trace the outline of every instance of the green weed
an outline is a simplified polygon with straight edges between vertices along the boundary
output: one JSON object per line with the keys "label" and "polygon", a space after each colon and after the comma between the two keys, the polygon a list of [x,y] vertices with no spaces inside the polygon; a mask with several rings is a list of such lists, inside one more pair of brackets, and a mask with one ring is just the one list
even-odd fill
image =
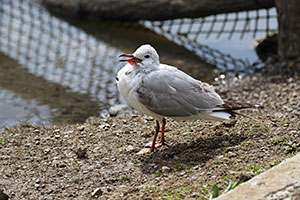
{"label": "green weed", "polygon": [[252,140],[245,140],[242,142],[241,143],[242,146],[247,146],[254,143],[254,141]]}
{"label": "green weed", "polygon": [[124,182],[125,181],[130,181],[131,178],[127,175],[122,175],[124,176],[120,176],[119,180],[120,178],[120,181]]}
{"label": "green weed", "polygon": [[117,145],[116,143],[116,148],[120,148],[123,147],[123,143],[118,143]]}
{"label": "green weed", "polygon": [[189,123],[187,129],[188,132],[193,132],[194,128],[194,123]]}
{"label": "green weed", "polygon": [[246,130],[247,128],[246,133],[246,134],[251,135],[258,133],[265,133],[269,131],[269,127],[266,125],[253,124],[253,125],[248,128],[247,126]]}
{"label": "green weed", "polygon": [[267,140],[268,143],[271,143],[276,145],[279,144],[284,144],[284,142],[288,141],[290,138],[287,136],[284,136],[280,137],[275,137]]}
{"label": "green weed", "polygon": [[30,123],[28,122],[27,122],[23,122],[18,125],[20,128],[30,128],[34,126]]}
{"label": "green weed", "polygon": [[8,143],[6,139],[4,138],[0,138],[0,144],[3,145],[7,144]]}
{"label": "green weed", "polygon": [[222,160],[218,159],[215,159],[212,163],[217,165],[222,163]]}
{"label": "green weed", "polygon": [[244,170],[247,171],[254,173],[256,175],[260,174],[264,169],[264,167],[263,166],[254,164],[253,166],[252,164],[250,165]]}
{"label": "green weed", "polygon": [[[211,189],[210,192],[210,199],[212,199],[216,198],[220,196],[220,190],[216,184],[213,184]],[[239,183],[237,182],[239,181],[230,181],[227,187],[222,194],[224,194],[231,190],[232,190],[237,187]]]}
{"label": "green weed", "polygon": [[281,160],[276,160],[272,162],[269,164],[269,167],[271,168],[281,163],[283,161]]}
{"label": "green weed", "polygon": [[72,169],[76,171],[79,171],[81,167],[81,165],[79,164],[75,166],[74,165]]}
{"label": "green weed", "polygon": [[93,126],[97,126],[101,125],[101,122],[99,121],[90,121],[89,124]]}
{"label": "green weed", "polygon": [[181,200],[183,199],[188,195],[192,193],[192,187],[184,187],[180,188],[176,190],[172,190],[168,192],[166,192],[159,194],[159,197],[161,197],[161,199],[166,200]]}
{"label": "green weed", "polygon": [[156,177],[158,177],[162,176],[162,173],[161,172],[157,172],[153,175]]}
{"label": "green weed", "polygon": [[78,184],[79,182],[79,178],[75,177],[72,179],[72,181],[73,183]]}
{"label": "green weed", "polygon": [[300,145],[295,143],[288,143],[286,148],[286,152],[289,153],[297,153],[299,150]]}
{"label": "green weed", "polygon": [[182,163],[176,163],[172,166],[176,169],[185,169],[188,167]]}

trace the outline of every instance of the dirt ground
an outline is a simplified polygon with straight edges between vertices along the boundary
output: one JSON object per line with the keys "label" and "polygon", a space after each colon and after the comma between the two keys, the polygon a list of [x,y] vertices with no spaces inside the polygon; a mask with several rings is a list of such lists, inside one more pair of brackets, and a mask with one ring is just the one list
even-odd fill
{"label": "dirt ground", "polygon": [[0,190],[11,198],[16,200],[25,199],[205,199],[209,198],[209,191],[214,183],[224,191],[230,180],[236,180],[241,183],[281,162],[285,158],[295,155],[300,150],[300,78],[290,78],[284,81],[254,79],[241,81],[232,81],[229,86],[219,88],[219,92],[223,99],[263,104],[264,109],[250,109],[240,112],[258,120],[239,116],[236,121],[220,122],[207,122],[203,121],[185,122],[175,122],[171,119],[167,119],[166,134],[167,145],[150,155],[140,156],[135,155],[146,143],[152,140],[155,122],[151,117],[140,115],[112,118],[88,122],[84,124],[47,127],[38,127],[23,123],[16,127],[4,130],[0,134]]}

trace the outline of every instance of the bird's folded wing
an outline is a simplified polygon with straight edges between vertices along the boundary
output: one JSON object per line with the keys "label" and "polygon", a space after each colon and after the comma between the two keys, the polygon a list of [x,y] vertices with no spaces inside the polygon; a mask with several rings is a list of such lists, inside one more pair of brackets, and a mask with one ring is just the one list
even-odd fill
{"label": "bird's folded wing", "polygon": [[214,90],[213,86],[201,82],[191,77],[178,69],[171,67],[165,67],[165,69],[154,71],[144,76],[140,86],[137,88],[136,93],[138,100],[145,106],[154,113],[169,117],[185,117],[198,114],[199,112],[208,111],[224,103],[218,94]]}

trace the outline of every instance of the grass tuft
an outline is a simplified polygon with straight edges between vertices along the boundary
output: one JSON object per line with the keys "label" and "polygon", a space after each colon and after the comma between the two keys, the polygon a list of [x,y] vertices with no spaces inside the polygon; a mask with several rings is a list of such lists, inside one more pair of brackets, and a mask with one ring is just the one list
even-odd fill
{"label": "grass tuft", "polygon": [[34,127],[31,123],[27,122],[23,122],[18,125],[20,128],[29,128]]}

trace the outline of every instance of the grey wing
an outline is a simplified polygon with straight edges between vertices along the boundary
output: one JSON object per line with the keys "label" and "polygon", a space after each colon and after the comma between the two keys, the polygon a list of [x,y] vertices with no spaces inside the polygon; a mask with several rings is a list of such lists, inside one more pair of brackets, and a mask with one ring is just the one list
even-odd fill
{"label": "grey wing", "polygon": [[220,97],[214,90],[213,86],[206,84],[194,79],[188,75],[178,69],[174,68],[173,70],[167,69],[163,69],[149,73],[143,78],[140,86],[136,90],[138,99],[141,103],[154,113],[169,117],[185,117],[193,115],[196,115],[200,112],[209,110],[215,108],[215,107],[224,103]]}

